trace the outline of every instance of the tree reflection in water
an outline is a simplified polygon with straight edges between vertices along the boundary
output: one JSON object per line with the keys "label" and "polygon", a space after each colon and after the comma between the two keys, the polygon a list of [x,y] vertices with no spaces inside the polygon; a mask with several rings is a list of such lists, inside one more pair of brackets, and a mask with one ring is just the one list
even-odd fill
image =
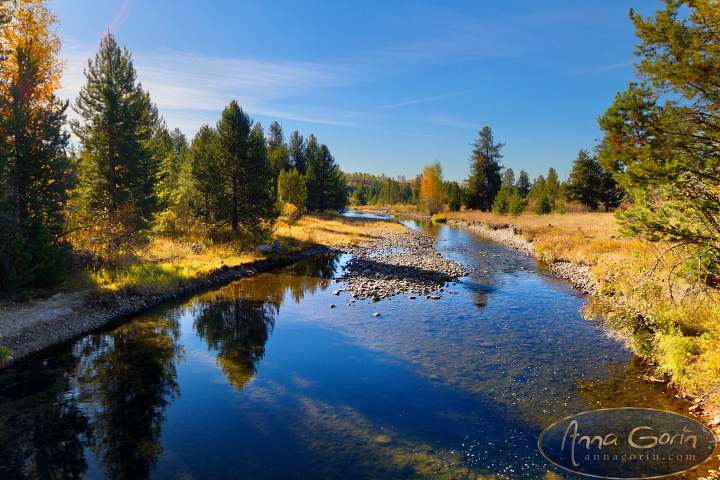
{"label": "tree reflection in water", "polygon": [[302,300],[307,292],[313,294],[319,288],[326,288],[328,283],[321,280],[332,278],[339,262],[339,257],[334,255],[311,258],[278,272],[268,273],[236,282],[221,289],[198,297],[193,306],[194,326],[199,336],[206,341],[210,350],[217,352],[217,362],[233,387],[241,390],[257,371],[257,365],[264,356],[266,343],[274,327],[275,319],[288,293],[295,302]]}
{"label": "tree reflection in water", "polygon": [[42,479],[81,478],[88,467],[84,454],[84,449],[91,434],[89,421],[80,408],[76,398],[70,394],[72,389],[70,379],[78,362],[69,352],[49,360],[33,360],[30,367],[18,371],[12,366],[0,374],[0,473],[0,479]]}
{"label": "tree reflection in water", "polygon": [[89,410],[88,414],[92,419],[92,431],[91,448],[108,478],[119,479],[148,479],[155,468],[158,457],[162,452],[160,438],[165,409],[180,393],[176,378],[176,365],[183,356],[182,348],[178,346],[179,329],[178,318],[180,310],[175,309],[158,317],[141,318],[121,326],[109,334],[86,337],[77,347],[81,352],[77,386],[80,398]]}

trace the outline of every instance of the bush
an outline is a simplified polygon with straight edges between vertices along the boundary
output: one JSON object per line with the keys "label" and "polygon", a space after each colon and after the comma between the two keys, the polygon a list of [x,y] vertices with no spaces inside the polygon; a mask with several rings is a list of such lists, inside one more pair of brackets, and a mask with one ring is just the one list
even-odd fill
{"label": "bush", "polygon": [[508,207],[508,211],[512,217],[517,217],[522,214],[525,208],[525,205],[520,197],[517,189],[516,188],[511,197],[510,196]]}
{"label": "bush", "polygon": [[539,215],[546,215],[551,213],[552,209],[550,202],[548,198],[545,194],[542,194],[537,203],[535,209],[535,213]]}
{"label": "bush", "polygon": [[494,200],[492,209],[495,214],[499,216],[504,215],[508,213],[509,205],[509,196],[507,188],[502,187],[496,196]]}

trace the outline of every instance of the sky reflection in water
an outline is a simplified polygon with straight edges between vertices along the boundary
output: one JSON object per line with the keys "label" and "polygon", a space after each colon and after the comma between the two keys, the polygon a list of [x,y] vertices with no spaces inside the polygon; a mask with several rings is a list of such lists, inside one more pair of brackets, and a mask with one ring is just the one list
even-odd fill
{"label": "sky reflection in water", "polygon": [[262,274],[146,315],[106,333],[88,336],[74,343],[49,350],[0,374],[0,453],[6,461],[0,466],[0,478],[70,477],[84,474],[89,478],[454,478],[540,478],[553,469],[538,452],[536,442],[541,431],[556,420],[585,410],[619,406],[650,407],[676,411],[681,407],[670,392],[637,379],[641,368],[628,352],[578,315],[583,298],[563,282],[548,276],[533,260],[456,228],[411,222],[410,226],[436,238],[442,254],[475,269],[469,276],[449,286],[440,300],[397,298],[376,303],[367,300],[350,303],[349,295],[332,296],[330,291],[342,287],[330,281],[346,257],[328,257],[309,260],[277,272]]}

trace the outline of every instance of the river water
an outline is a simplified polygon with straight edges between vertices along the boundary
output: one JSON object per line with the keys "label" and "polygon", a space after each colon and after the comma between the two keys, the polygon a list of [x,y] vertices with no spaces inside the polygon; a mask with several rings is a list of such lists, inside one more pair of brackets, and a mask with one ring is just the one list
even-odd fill
{"label": "river water", "polygon": [[[585,299],[565,282],[550,276],[535,260],[458,228],[409,221],[405,223],[436,239],[440,253],[473,269],[470,275],[449,286],[440,300],[396,298],[375,303],[329,293],[343,286],[333,282],[347,256],[317,257],[274,272],[264,273],[147,313],[119,326],[47,350],[0,373],[0,478],[182,479],[249,478],[255,479],[542,478],[576,478],[543,459],[536,442],[545,426],[570,415],[600,407],[648,407],[680,412],[684,407],[667,388],[641,380],[642,368],[628,351],[578,314]],[[699,478],[703,468],[673,478]]]}

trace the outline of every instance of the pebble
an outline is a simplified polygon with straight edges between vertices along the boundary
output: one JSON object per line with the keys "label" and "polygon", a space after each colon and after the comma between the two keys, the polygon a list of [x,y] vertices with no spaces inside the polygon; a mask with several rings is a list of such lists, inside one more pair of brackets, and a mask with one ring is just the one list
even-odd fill
{"label": "pebble", "polygon": [[375,302],[401,294],[410,294],[413,299],[418,295],[430,295],[443,290],[446,285],[460,277],[467,275],[468,271],[460,264],[444,258],[435,249],[435,241],[420,232],[410,230],[404,233],[392,235],[356,246],[343,247],[343,252],[352,254],[353,258],[343,267],[344,273],[338,280],[346,282],[346,289],[354,298],[363,299],[369,298]]}

